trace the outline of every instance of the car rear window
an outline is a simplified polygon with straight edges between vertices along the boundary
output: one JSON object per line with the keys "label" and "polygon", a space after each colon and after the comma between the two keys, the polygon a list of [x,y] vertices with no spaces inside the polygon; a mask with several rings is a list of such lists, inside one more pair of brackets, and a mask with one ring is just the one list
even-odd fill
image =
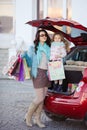
{"label": "car rear window", "polygon": [[78,61],[82,61],[87,62],[87,49],[81,49],[83,50],[79,50],[74,53],[69,59],[70,60]]}
{"label": "car rear window", "polygon": [[72,27],[70,27],[66,25],[60,26],[54,25],[55,28],[60,30],[64,32],[65,33],[69,34],[70,36],[74,38],[77,37],[82,36],[83,38],[83,34],[86,34],[85,38],[86,36],[87,38],[87,31],[83,31],[83,30]]}

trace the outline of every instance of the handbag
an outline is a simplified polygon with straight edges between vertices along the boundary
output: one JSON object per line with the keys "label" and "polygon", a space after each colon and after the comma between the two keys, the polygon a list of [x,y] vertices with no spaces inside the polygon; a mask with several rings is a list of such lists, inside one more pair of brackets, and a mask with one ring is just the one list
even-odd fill
{"label": "handbag", "polygon": [[48,64],[48,76],[50,81],[58,80],[63,79],[65,79],[65,75],[64,70],[62,59],[55,61],[49,61]]}

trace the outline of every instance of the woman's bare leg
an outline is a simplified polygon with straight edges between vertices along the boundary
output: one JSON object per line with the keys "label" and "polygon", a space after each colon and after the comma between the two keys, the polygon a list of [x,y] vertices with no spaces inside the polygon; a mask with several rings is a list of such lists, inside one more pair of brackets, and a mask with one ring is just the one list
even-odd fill
{"label": "woman's bare leg", "polygon": [[39,88],[35,89],[36,96],[34,100],[35,103],[38,104],[44,100],[44,88]]}

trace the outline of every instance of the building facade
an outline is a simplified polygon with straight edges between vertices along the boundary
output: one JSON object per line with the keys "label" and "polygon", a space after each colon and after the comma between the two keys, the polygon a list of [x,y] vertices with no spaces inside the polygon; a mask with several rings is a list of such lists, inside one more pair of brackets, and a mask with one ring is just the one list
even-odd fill
{"label": "building facade", "polygon": [[49,17],[57,17],[71,19],[75,20],[79,22],[85,26],[87,27],[87,21],[86,17],[87,13],[85,13],[87,8],[87,0],[84,0],[84,2],[81,0],[0,0],[0,48],[9,48],[13,47],[14,48],[13,44],[19,45],[17,44],[20,44],[22,42],[26,44],[26,45],[31,44],[32,44],[33,38],[34,40],[34,35],[36,31],[36,28],[34,28],[26,24],[25,23],[30,20],[44,18],[48,16]]}

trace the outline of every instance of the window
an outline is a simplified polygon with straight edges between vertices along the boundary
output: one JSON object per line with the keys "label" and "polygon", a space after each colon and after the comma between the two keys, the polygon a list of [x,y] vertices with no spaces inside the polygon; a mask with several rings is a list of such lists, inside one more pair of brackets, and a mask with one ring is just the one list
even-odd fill
{"label": "window", "polygon": [[[40,19],[44,17],[44,13],[46,14],[46,16],[48,16],[48,17],[52,17],[52,18],[59,17],[61,18],[63,16],[63,9],[62,9],[62,6],[63,6],[63,0],[60,1],[60,0],[55,0],[55,1],[54,0],[39,0],[39,19]],[[45,7],[44,6],[45,6]],[[45,13],[46,12],[46,13]],[[47,13],[47,14],[46,13]]]}
{"label": "window", "polygon": [[79,49],[81,50],[76,49],[76,50],[68,60],[80,61],[84,61],[87,62],[87,48],[85,49]]}
{"label": "window", "polygon": [[48,16],[54,18],[58,17],[61,18],[63,17],[63,0],[54,0],[56,1],[52,0],[48,0]]}
{"label": "window", "polygon": [[[46,16],[53,18],[63,18],[64,14],[65,14],[65,17],[64,18],[70,19],[71,19],[72,15],[72,8],[71,10],[72,4],[72,0],[38,0],[39,7],[38,18],[41,19],[45,17],[43,16],[47,17]],[[58,27],[58,29],[63,30],[65,30],[66,33],[70,35],[71,35],[71,28],[67,26],[66,28]]]}
{"label": "window", "polygon": [[67,0],[66,3],[67,1],[66,6],[67,6],[66,9],[66,17],[67,19],[71,19],[72,17],[72,3],[71,5],[72,0]]}
{"label": "window", "polygon": [[15,21],[14,23],[15,19],[15,12],[14,14],[15,10],[15,0],[0,0],[0,33],[5,33],[9,34],[7,33],[11,34],[14,33],[14,25]]}
{"label": "window", "polygon": [[[66,3],[67,1],[66,6],[66,18],[70,20],[72,19],[72,8],[71,4],[72,0],[67,0]],[[67,34],[70,34],[71,33],[71,29],[72,28],[68,27],[66,29]]]}
{"label": "window", "polygon": [[39,19],[43,18],[43,0],[40,0],[39,5],[39,17],[38,15]]}

